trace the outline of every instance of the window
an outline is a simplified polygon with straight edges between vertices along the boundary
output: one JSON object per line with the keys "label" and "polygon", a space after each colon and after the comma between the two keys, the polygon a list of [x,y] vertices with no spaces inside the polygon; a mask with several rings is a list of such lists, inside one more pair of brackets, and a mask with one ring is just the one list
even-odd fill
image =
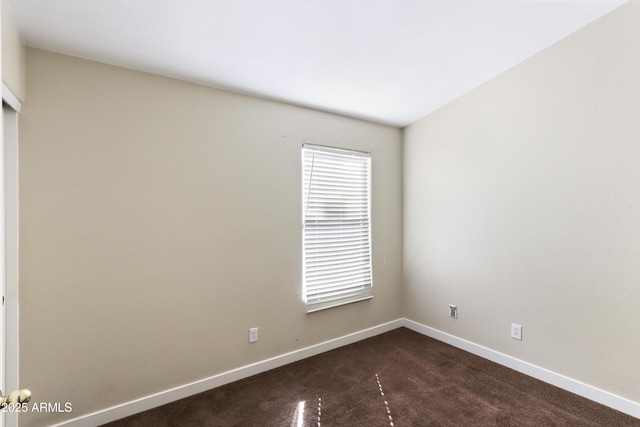
{"label": "window", "polygon": [[372,298],[371,236],[370,225],[370,154],[366,153],[309,145],[304,144],[302,150],[303,184],[303,298],[307,306],[307,313],[335,306]]}

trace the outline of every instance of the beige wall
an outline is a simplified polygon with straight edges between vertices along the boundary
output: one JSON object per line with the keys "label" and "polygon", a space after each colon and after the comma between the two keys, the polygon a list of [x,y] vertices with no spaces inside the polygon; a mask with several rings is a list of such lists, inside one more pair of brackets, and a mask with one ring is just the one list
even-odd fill
{"label": "beige wall", "polygon": [[2,51],[2,81],[13,93],[19,100],[24,101],[25,89],[25,55],[26,49],[16,26],[8,0],[1,0],[1,22],[2,32],[1,37],[2,41],[1,45]]}
{"label": "beige wall", "polygon": [[[640,292],[640,4],[633,1],[405,129],[404,178],[404,296],[406,317],[437,329],[556,372],[640,403],[640,383],[638,359]],[[510,323],[523,325],[523,341],[510,339]],[[448,304],[458,304],[459,319],[448,317]]]}
{"label": "beige wall", "polygon": [[[20,250],[21,302],[20,325],[21,385],[31,387],[37,401],[73,403],[73,413],[59,416],[32,414],[21,416],[21,425],[43,425],[95,411],[399,318],[401,313],[401,130],[245,96],[28,48],[27,53],[27,96],[20,119]],[[307,315],[299,296],[301,281],[301,145],[305,142],[372,151],[373,189],[374,300]],[[248,328],[259,327],[259,343],[248,344]]]}

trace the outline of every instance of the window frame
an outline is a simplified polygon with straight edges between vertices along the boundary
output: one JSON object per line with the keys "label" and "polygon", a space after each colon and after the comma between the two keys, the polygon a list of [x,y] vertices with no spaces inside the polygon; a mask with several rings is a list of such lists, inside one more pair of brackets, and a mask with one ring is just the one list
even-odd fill
{"label": "window frame", "polygon": [[[308,313],[371,299],[373,295],[372,203],[372,157],[370,152],[308,144],[303,144],[301,152],[302,172],[302,299]],[[310,235],[317,236],[327,230],[338,236],[330,243],[339,248],[331,255],[338,260],[332,262],[319,261],[318,250],[322,243],[314,244]],[[317,279],[318,276],[327,276],[329,269],[334,278],[337,274],[343,284],[331,285],[333,279]],[[344,253],[348,253],[352,266],[346,274]],[[346,187],[350,189],[338,192],[346,194],[337,196],[333,190],[337,187]],[[314,180],[314,168],[317,172],[324,173],[323,178]],[[321,198],[325,198],[325,205],[318,201],[318,194]],[[345,173],[335,172],[340,169],[345,169]],[[355,233],[359,237],[355,239],[350,237]],[[310,203],[310,198],[314,198],[314,202]],[[349,243],[353,239],[358,243]],[[317,280],[311,280],[314,274]],[[319,163],[314,163],[317,158]]]}

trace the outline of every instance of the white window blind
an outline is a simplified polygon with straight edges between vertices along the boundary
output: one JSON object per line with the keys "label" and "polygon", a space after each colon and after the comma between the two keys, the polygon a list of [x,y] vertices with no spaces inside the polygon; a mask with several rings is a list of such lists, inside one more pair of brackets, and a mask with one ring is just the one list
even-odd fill
{"label": "white window blind", "polygon": [[303,298],[309,312],[371,298],[372,294],[371,240],[370,223],[370,154],[366,153],[315,146],[304,144],[302,151],[303,175]]}

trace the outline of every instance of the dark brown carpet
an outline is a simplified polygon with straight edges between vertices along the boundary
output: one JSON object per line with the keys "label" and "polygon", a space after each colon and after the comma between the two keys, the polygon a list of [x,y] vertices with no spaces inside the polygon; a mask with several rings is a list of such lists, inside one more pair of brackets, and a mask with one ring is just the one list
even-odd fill
{"label": "dark brown carpet", "polygon": [[199,394],[189,399],[170,404],[108,424],[109,427],[137,426],[319,426],[457,426],[640,426],[640,420],[549,385],[471,354],[404,328],[396,330],[261,374]]}

